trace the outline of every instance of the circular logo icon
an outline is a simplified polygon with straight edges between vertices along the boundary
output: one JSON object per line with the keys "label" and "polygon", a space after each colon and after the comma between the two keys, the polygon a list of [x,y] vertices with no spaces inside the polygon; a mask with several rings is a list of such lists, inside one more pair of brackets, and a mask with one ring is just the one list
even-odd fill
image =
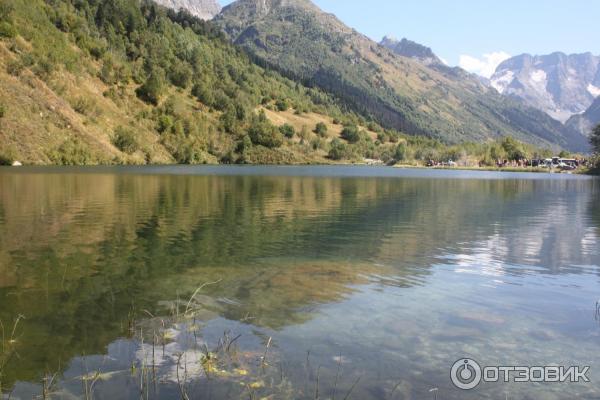
{"label": "circular logo icon", "polygon": [[451,370],[451,380],[456,387],[463,390],[470,390],[476,388],[480,383],[482,379],[482,370],[479,364],[475,361],[471,359],[459,359],[453,366]]}

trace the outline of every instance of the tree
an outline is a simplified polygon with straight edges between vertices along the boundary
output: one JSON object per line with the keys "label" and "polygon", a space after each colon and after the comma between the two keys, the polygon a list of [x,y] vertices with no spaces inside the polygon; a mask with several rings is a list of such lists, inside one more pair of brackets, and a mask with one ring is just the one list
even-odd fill
{"label": "tree", "polygon": [[328,129],[326,124],[322,122],[318,122],[320,123],[317,123],[314,131],[317,135],[321,137],[325,137],[327,135]]}
{"label": "tree", "polygon": [[137,96],[141,99],[151,104],[158,105],[165,89],[165,83],[164,74],[160,72],[153,72],[143,85],[139,87],[136,91]]}
{"label": "tree", "polygon": [[277,110],[281,112],[286,111],[289,109],[289,103],[284,99],[280,99],[276,101],[276,104]]}
{"label": "tree", "polygon": [[600,154],[600,125],[598,125],[593,131],[591,136],[590,138],[590,142],[592,146],[595,153]]}
{"label": "tree", "polygon": [[330,150],[328,154],[328,157],[333,160],[340,160],[346,157],[347,155],[347,145],[343,143],[338,139],[336,138],[331,142],[330,146]]}
{"label": "tree", "polygon": [[295,128],[289,124],[286,123],[279,128],[280,131],[285,137],[290,139],[293,138],[296,132],[295,133]]}
{"label": "tree", "polygon": [[406,145],[404,143],[400,143],[397,147],[395,152],[394,159],[397,161],[395,162],[400,162],[405,160],[407,151]]}
{"label": "tree", "polygon": [[345,126],[341,134],[342,138],[349,142],[350,143],[357,143],[360,139],[360,133],[358,127],[355,125],[347,125],[349,126]]}
{"label": "tree", "polygon": [[259,115],[252,118],[251,124],[248,130],[248,134],[253,144],[260,145],[270,148],[275,148],[280,147],[283,143],[283,136],[277,127],[271,124],[262,111]]}

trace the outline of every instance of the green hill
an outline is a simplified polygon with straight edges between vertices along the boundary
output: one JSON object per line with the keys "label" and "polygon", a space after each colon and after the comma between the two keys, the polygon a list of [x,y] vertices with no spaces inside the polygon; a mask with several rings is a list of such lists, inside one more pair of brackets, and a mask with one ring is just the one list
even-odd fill
{"label": "green hill", "polygon": [[[541,154],[535,149],[511,140],[483,141],[449,146],[436,139],[408,135],[393,129],[384,129],[358,107],[351,108],[348,99],[327,94],[322,88],[309,88],[265,66],[259,66],[242,50],[232,45],[216,25],[202,21],[184,12],[169,11],[151,2],[132,0],[13,0],[0,2],[0,164],[10,164],[14,159],[29,164],[83,164],[253,163],[276,164],[347,162],[361,162],[366,158],[388,162],[423,163],[430,159],[483,161],[491,165],[496,159]],[[548,139],[535,142],[548,148],[556,143]],[[308,57],[304,69],[308,70],[315,60]],[[509,130],[505,132],[524,139],[524,134]],[[474,139],[482,136],[465,134],[461,139]]]}
{"label": "green hill", "polygon": [[452,143],[486,140],[509,135],[537,145],[551,145],[580,150],[587,148],[586,139],[577,132],[564,126],[541,112],[528,107],[518,101],[509,99],[486,87],[470,75],[429,68],[413,60],[399,56],[346,26],[335,17],[322,11],[308,0],[239,0],[224,8],[216,20],[236,44],[249,51],[259,63],[276,68],[287,76],[300,80],[310,86],[318,87],[334,95],[358,113],[372,116],[385,126],[401,130],[413,134],[424,135]]}

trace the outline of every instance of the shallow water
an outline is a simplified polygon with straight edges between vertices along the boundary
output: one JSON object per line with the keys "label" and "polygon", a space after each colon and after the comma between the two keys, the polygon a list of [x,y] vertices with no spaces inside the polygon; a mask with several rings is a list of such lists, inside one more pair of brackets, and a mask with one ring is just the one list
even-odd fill
{"label": "shallow water", "polygon": [[[250,398],[249,384],[257,381],[255,398],[267,397],[276,386],[275,398],[316,398],[345,397],[360,399],[466,399],[527,399],[600,398],[600,325],[593,314],[600,294],[600,181],[590,178],[564,175],[415,170],[350,167],[123,167],[119,168],[42,168],[0,169],[0,315],[7,342],[15,319],[22,314],[0,384],[15,399],[41,395],[43,376],[52,376],[51,398],[83,397],[85,388],[81,377],[97,370],[103,374],[93,385],[93,399],[140,399],[139,370],[149,353],[136,329],[154,329],[159,316],[173,316],[176,303],[185,308],[191,295],[204,283],[215,282],[196,293],[194,318],[174,325],[156,387],[144,388],[143,398],[182,398],[173,370],[174,355],[187,351],[189,366],[186,388],[191,398]],[[484,383],[468,393],[456,389],[449,380],[452,363],[467,356],[485,365],[589,365],[591,383],[565,384]],[[214,348],[226,330],[234,338],[252,376],[206,379],[198,365],[202,353],[188,345],[190,338]],[[269,369],[256,367],[270,336]]]}

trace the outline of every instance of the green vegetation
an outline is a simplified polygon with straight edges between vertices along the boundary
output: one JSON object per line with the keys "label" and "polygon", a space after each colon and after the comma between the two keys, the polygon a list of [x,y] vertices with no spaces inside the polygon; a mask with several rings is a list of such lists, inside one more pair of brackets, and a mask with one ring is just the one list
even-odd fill
{"label": "green vegetation", "polygon": [[341,137],[347,141],[352,144],[356,143],[361,139],[361,135],[357,126],[355,125],[349,125],[344,127],[342,131]]}
{"label": "green vegetation", "polygon": [[10,118],[3,118],[0,134],[0,150],[5,164],[17,159],[29,164],[64,164],[227,163],[296,164],[342,162],[363,162],[364,158],[377,159],[389,164],[397,163],[423,165],[430,160],[446,161],[450,159],[472,165],[493,165],[499,159],[516,159],[541,152],[514,139],[482,141],[478,144],[465,143],[449,146],[441,140],[405,134],[393,129],[383,129],[377,121],[349,111],[344,100],[336,100],[322,90],[306,87],[252,62],[250,58],[228,42],[218,27],[183,12],[168,11],[150,2],[74,0],[15,0],[0,10],[0,18],[15,27],[17,34],[0,40],[0,50],[5,55],[0,61],[0,104],[10,110]]}
{"label": "green vegetation", "polygon": [[600,125],[596,126],[592,133],[590,138],[590,142],[592,146],[594,151],[596,154],[600,154]]}
{"label": "green vegetation", "polygon": [[295,130],[295,128],[291,125],[286,123],[279,128],[280,132],[287,138],[290,139],[294,137],[296,133]]}
{"label": "green vegetation", "polygon": [[590,142],[592,146],[594,153],[594,157],[592,161],[592,166],[590,170],[591,174],[600,175],[600,125],[597,125],[593,131],[590,137]]}
{"label": "green vegetation", "polygon": [[314,132],[315,133],[319,136],[322,137],[326,137],[328,132],[328,129],[326,124],[322,122],[318,122],[316,126]]}
{"label": "green vegetation", "polygon": [[120,150],[128,154],[132,154],[138,150],[139,146],[137,138],[135,133],[133,130],[122,127],[118,127],[115,131],[112,142]]}
{"label": "green vegetation", "polygon": [[224,29],[234,42],[252,54],[261,64],[272,66],[285,75],[313,87],[318,87],[335,96],[340,102],[361,115],[367,116],[386,128],[429,137],[453,144],[465,141],[486,141],[508,136],[541,146],[557,146],[583,151],[588,144],[582,135],[554,120],[542,112],[528,107],[484,87],[477,79],[450,69],[430,69],[414,61],[396,56],[319,9],[310,2],[299,0],[273,3],[264,15],[256,0],[241,0],[226,8],[215,21]]}

